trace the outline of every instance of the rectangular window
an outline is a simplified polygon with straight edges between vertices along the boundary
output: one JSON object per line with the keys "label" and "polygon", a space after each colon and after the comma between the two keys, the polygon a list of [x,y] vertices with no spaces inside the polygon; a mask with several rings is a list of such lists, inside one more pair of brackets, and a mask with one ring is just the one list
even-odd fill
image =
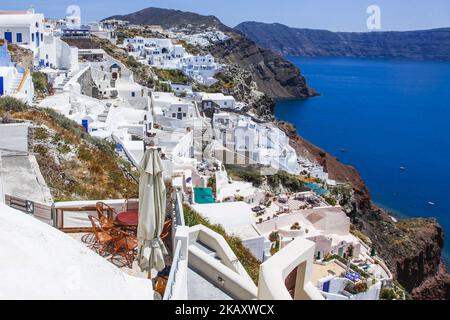
{"label": "rectangular window", "polygon": [[174,113],[172,113],[172,117],[175,118],[176,118],[176,114]]}
{"label": "rectangular window", "polygon": [[17,33],[16,35],[17,43],[22,43],[22,33]]}
{"label": "rectangular window", "polygon": [[43,33],[40,34],[41,38],[42,43],[43,41]]}
{"label": "rectangular window", "polygon": [[0,77],[0,96],[3,96],[4,92],[4,78],[2,77]]}
{"label": "rectangular window", "polygon": [[186,113],[183,113],[183,117],[186,117]]}
{"label": "rectangular window", "polygon": [[132,92],[131,95],[133,97],[135,97],[135,92]]}
{"label": "rectangular window", "polygon": [[32,35],[32,42],[36,41],[35,40],[35,34],[34,33],[30,34]]}
{"label": "rectangular window", "polygon": [[4,36],[5,40],[9,43],[12,43],[13,41],[13,36],[12,32],[4,32]]}

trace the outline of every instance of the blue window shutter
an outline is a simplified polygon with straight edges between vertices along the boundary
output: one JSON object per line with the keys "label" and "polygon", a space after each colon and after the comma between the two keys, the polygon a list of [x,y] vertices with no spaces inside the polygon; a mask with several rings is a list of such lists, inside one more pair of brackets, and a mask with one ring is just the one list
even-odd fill
{"label": "blue window shutter", "polygon": [[8,42],[8,43],[12,43],[13,42],[12,39],[13,39],[12,32],[5,32],[4,35],[5,40],[9,41]]}
{"label": "blue window shutter", "polygon": [[0,77],[0,96],[3,96],[4,92],[4,81],[3,77]]}
{"label": "blue window shutter", "polygon": [[35,40],[35,34],[34,33],[30,34],[32,35],[32,42],[36,41]]}
{"label": "blue window shutter", "polygon": [[16,36],[17,43],[21,43],[22,41],[22,33],[17,33]]}

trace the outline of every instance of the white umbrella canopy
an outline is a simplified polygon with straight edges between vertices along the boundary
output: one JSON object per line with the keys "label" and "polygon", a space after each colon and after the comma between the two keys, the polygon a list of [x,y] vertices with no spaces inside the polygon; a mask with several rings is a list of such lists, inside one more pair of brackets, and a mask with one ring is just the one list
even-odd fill
{"label": "white umbrella canopy", "polygon": [[139,219],[137,236],[138,238],[138,262],[142,271],[146,271],[150,273],[153,268],[161,272],[165,267],[164,258],[163,256],[167,251],[160,237],[163,230],[165,219],[166,197],[166,190],[163,175],[163,168],[160,156],[156,148],[152,147],[146,151],[140,166],[139,199]]}

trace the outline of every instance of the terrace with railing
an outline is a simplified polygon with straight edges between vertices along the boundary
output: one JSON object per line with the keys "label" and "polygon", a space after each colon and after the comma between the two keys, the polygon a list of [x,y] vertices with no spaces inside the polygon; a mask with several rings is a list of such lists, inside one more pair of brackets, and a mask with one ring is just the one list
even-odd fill
{"label": "terrace with railing", "polygon": [[[303,239],[296,240],[261,265],[258,286],[256,286],[223,236],[203,225],[189,227],[185,225],[183,206],[183,193],[176,192],[170,197],[172,209],[168,211],[171,224],[165,240],[169,253],[165,258],[166,265],[170,267],[168,275],[161,275],[154,270],[151,274],[155,289],[163,300],[224,300],[235,299],[239,300],[270,299],[323,299],[323,297],[311,282],[311,268],[314,252],[314,243]],[[6,195],[5,200],[7,205],[30,215],[68,234],[73,238],[86,243],[92,235],[93,227],[89,218],[98,212],[98,201],[57,202],[51,205],[42,204]],[[106,200],[101,202],[113,211],[118,213],[126,205],[128,211],[138,208],[138,200]],[[140,271],[136,261],[131,264],[117,265],[113,259],[108,259],[126,273],[133,276],[147,279],[148,275]],[[104,257],[108,257],[94,246],[90,247]]]}

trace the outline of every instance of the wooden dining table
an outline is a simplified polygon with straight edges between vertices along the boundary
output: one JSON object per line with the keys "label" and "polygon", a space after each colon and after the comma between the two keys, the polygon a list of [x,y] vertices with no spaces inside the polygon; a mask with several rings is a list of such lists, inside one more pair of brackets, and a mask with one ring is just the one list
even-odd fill
{"label": "wooden dining table", "polygon": [[135,210],[130,210],[118,213],[115,220],[116,224],[120,227],[122,227],[128,229],[132,229],[136,231],[137,231],[137,228],[139,221],[138,209]]}

